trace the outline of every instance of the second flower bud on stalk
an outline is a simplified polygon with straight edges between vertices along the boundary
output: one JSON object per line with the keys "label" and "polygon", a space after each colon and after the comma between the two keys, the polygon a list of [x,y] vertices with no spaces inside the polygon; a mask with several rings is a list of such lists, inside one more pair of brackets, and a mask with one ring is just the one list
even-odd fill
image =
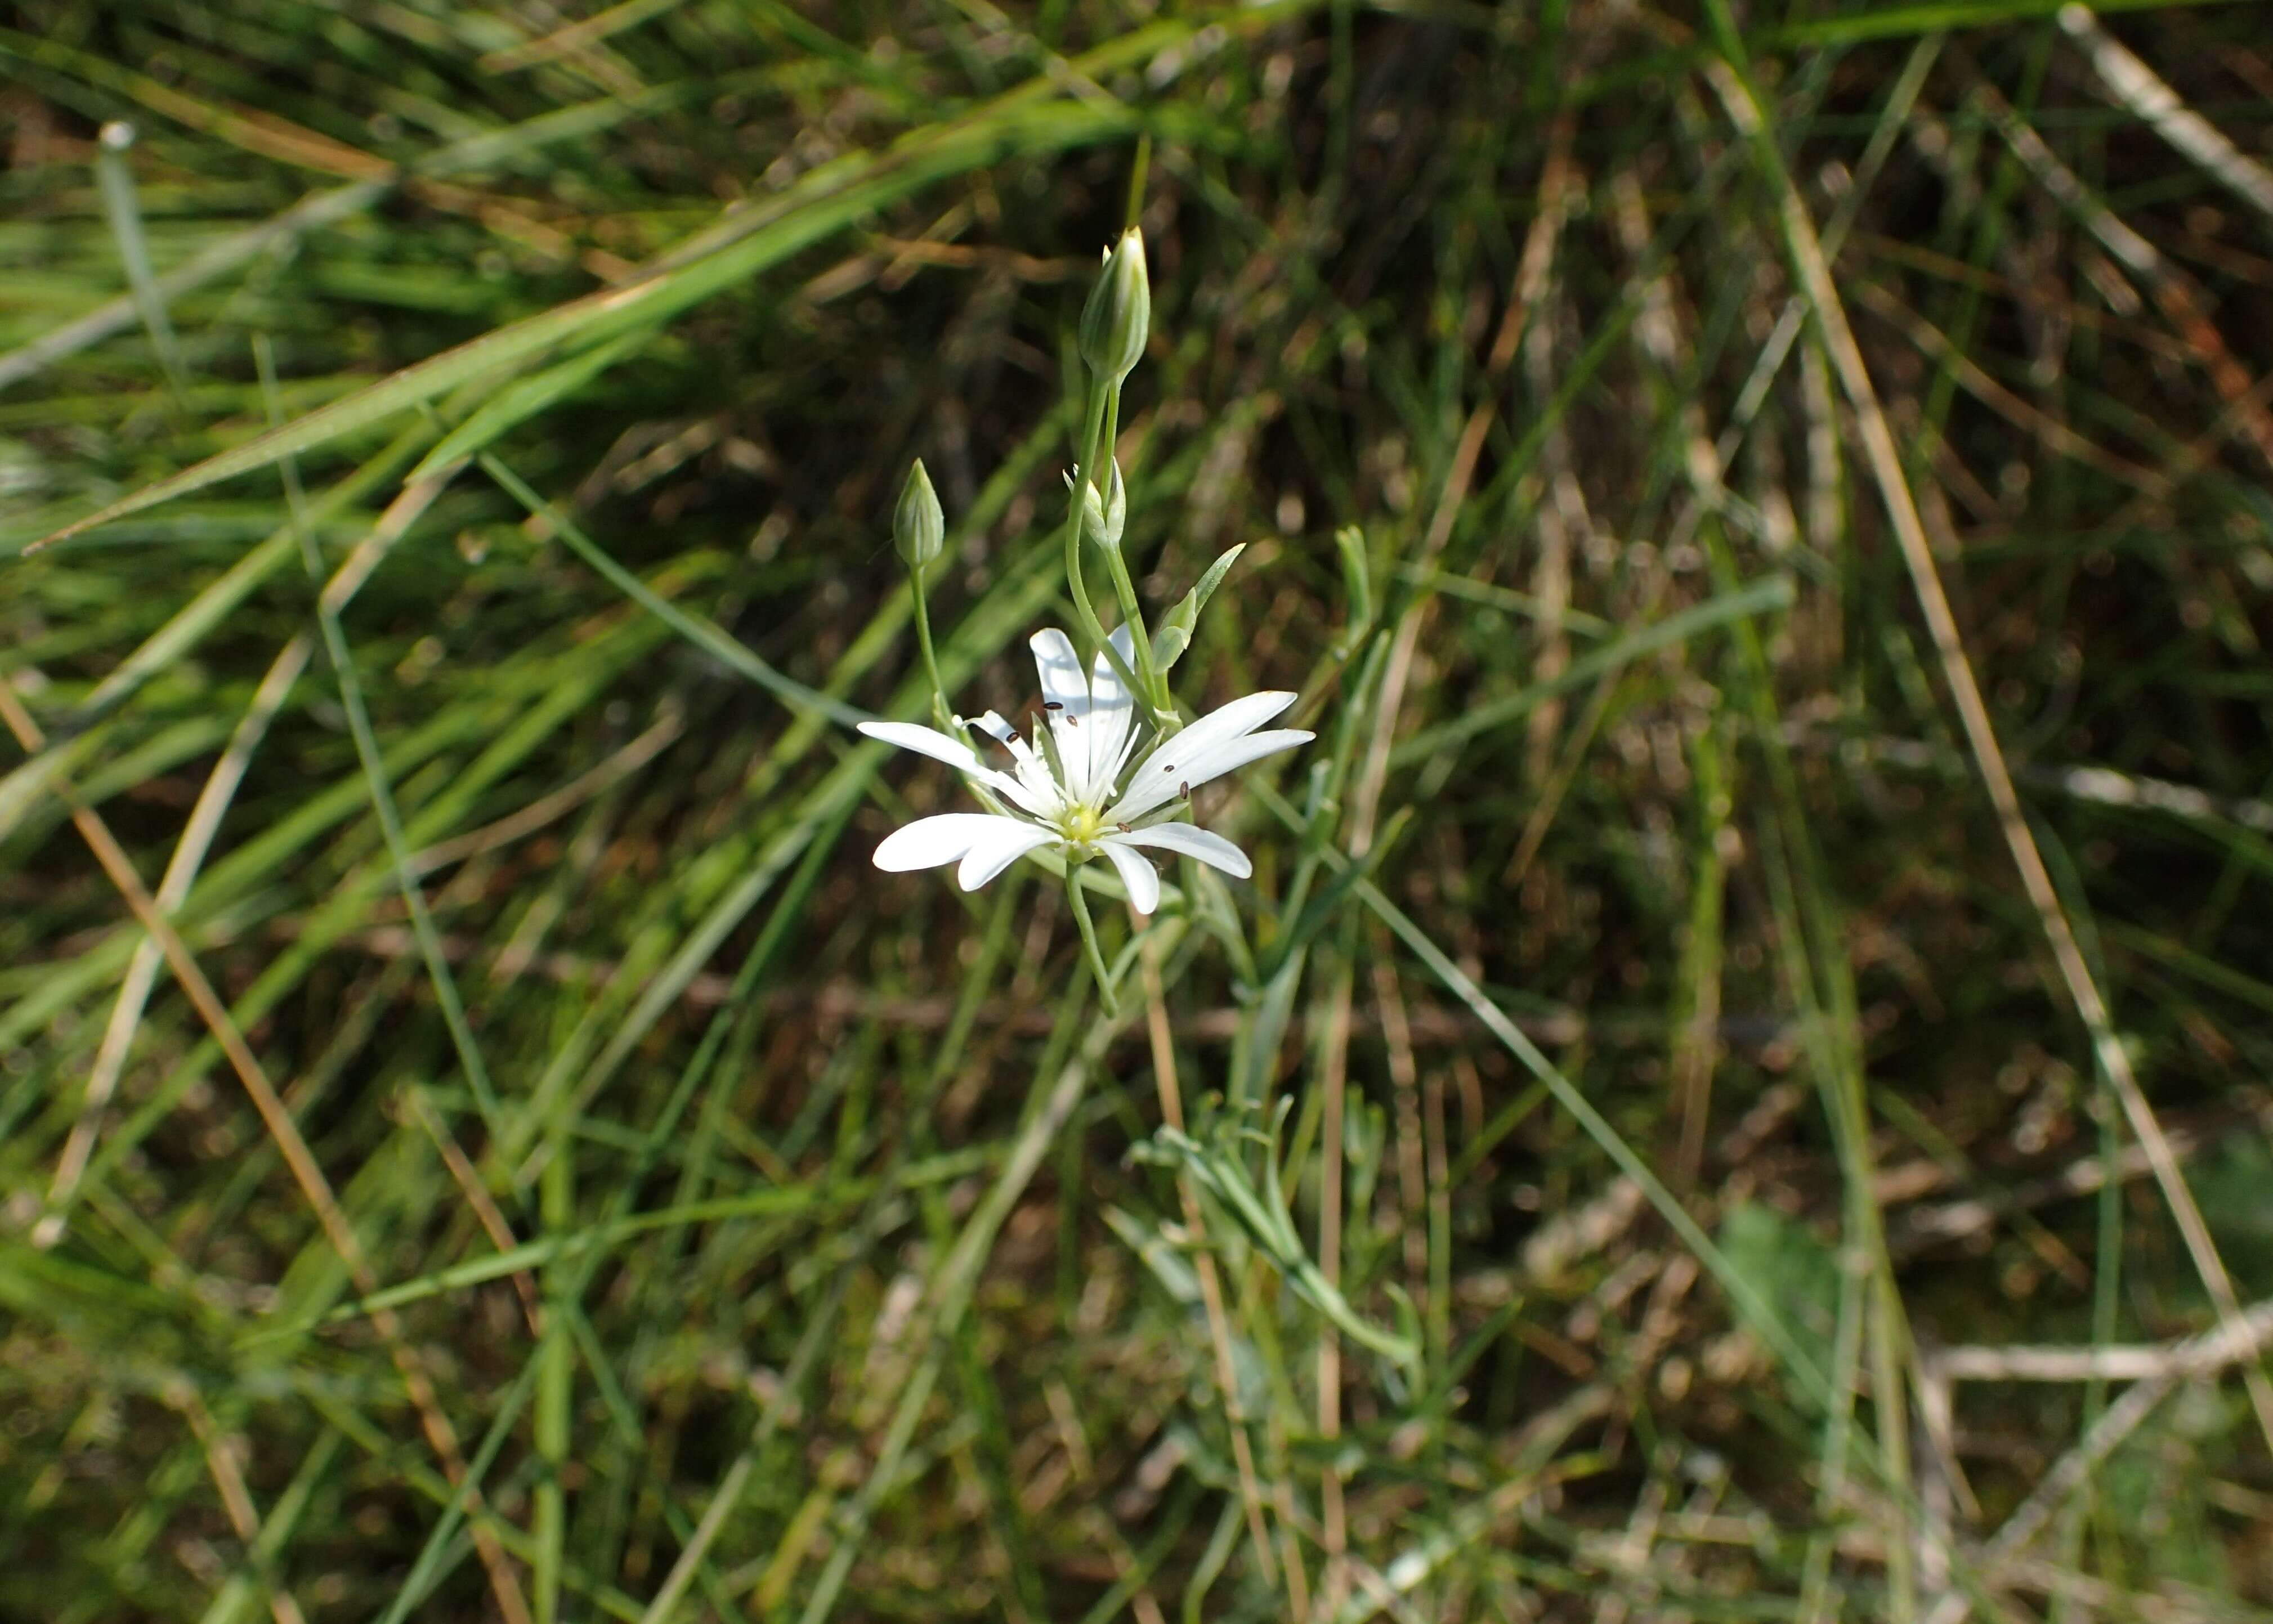
{"label": "second flower bud on stalk", "polygon": [[1084,536],[1109,551],[1119,551],[1127,517],[1127,492],[1116,460],[1109,462],[1106,492],[1101,498],[1095,483],[1084,477],[1078,467],[1066,478],[1069,486],[1077,485],[1084,508]]}

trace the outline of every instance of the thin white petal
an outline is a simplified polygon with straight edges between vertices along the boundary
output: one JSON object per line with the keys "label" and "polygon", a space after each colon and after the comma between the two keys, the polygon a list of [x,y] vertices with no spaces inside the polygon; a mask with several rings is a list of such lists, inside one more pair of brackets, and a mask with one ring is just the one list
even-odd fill
{"label": "thin white petal", "polygon": [[1252,865],[1245,854],[1228,839],[1192,824],[1171,822],[1126,832],[1111,832],[1101,837],[1100,844],[1161,848],[1189,856],[1234,876],[1243,878],[1252,876]]}
{"label": "thin white petal", "polygon": [[[1040,680],[1050,734],[1069,799],[1085,801],[1093,794],[1096,727],[1091,716],[1095,707],[1090,677],[1082,668],[1071,639],[1061,630],[1051,627],[1035,634],[1030,641]],[[1118,731],[1125,732],[1125,720]]]}
{"label": "thin white petal", "polygon": [[1159,894],[1159,881],[1157,874],[1146,859],[1123,844],[1101,841],[1099,847],[1115,868],[1132,906],[1138,914],[1149,915],[1157,908]]}
{"label": "thin white petal", "polygon": [[1284,710],[1295,695],[1275,692],[1250,695],[1221,707],[1154,748],[1132,773],[1126,793],[1105,816],[1111,823],[1130,822],[1171,801],[1186,787],[1194,787],[1271,754],[1309,741],[1315,735],[1304,730],[1292,729],[1255,733],[1251,730]]}
{"label": "thin white petal", "polygon": [[1046,704],[1063,706],[1063,711],[1084,719],[1090,704],[1089,686],[1072,642],[1063,630],[1048,627],[1034,635],[1030,640]]}
{"label": "thin white petal", "polygon": [[974,772],[984,770],[978,757],[964,742],[934,728],[909,723],[865,721],[858,724],[858,731],[866,736],[947,763],[964,771]]}
{"label": "thin white petal", "polygon": [[1054,778],[1032,749],[1000,714],[991,710],[971,723],[1004,745],[1014,757],[1016,777],[989,769],[981,769],[972,775],[1024,809],[1039,817],[1054,816],[1062,803]]}
{"label": "thin white petal", "polygon": [[972,843],[963,859],[957,876],[958,883],[965,891],[974,891],[1002,872],[1019,857],[1056,838],[1050,830],[1010,819],[997,819],[998,827],[986,831]]}
{"label": "thin white petal", "polygon": [[973,724],[1007,747],[1012,745],[1018,736],[1006,719],[994,710],[989,710],[975,720]]}
{"label": "thin white petal", "polygon": [[1179,781],[1193,781],[1182,769],[1219,743],[1251,733],[1283,711],[1297,696],[1286,691],[1265,691],[1231,701],[1156,746],[1137,766],[1129,782],[1132,795],[1155,779],[1163,779],[1172,793]]}
{"label": "thin white petal", "polygon": [[903,872],[941,866],[959,860],[996,825],[1023,830],[1031,827],[1020,820],[988,814],[946,814],[922,818],[895,831],[878,846],[873,860],[878,868],[891,872]]}
{"label": "thin white petal", "polygon": [[971,775],[974,780],[994,790],[1014,805],[1037,817],[1045,818],[1055,816],[1061,803],[1053,788],[1038,789],[1021,776],[1017,777],[989,770]]}
{"label": "thin white petal", "polygon": [[1184,764],[1189,774],[1180,769],[1179,778],[1196,787],[1257,761],[1311,741],[1316,736],[1307,729],[1268,730],[1242,736],[1217,746],[1204,754],[1199,761]]}
{"label": "thin white petal", "polygon": [[[1080,799],[1092,801],[1108,793],[1127,749],[1133,718],[1133,697],[1102,650],[1093,663],[1090,683],[1090,712],[1080,731],[1086,734],[1085,775],[1074,792]],[[1133,636],[1126,624],[1110,634],[1109,641],[1124,663],[1134,668]]]}
{"label": "thin white petal", "polygon": [[1054,797],[1039,796],[1009,775],[986,767],[978,756],[957,740],[931,728],[911,724],[883,722],[862,722],[858,730],[868,736],[944,762],[1037,816],[1046,816],[1055,808]]}

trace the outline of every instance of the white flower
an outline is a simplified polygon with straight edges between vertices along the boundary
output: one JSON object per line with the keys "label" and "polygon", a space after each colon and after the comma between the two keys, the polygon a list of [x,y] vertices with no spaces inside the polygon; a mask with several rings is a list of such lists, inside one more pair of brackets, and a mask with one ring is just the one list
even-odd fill
{"label": "white flower", "polygon": [[[1160,894],[1158,876],[1136,848],[1154,847],[1186,854],[1240,878],[1253,872],[1247,857],[1227,839],[1187,823],[1165,821],[1195,786],[1315,737],[1304,729],[1257,730],[1293,703],[1295,694],[1268,690],[1232,701],[1159,743],[1122,778],[1135,741],[1132,696],[1101,654],[1085,681],[1074,646],[1064,631],[1048,628],[1031,637],[1047,718],[1029,742],[991,710],[973,724],[1006,748],[1013,763],[1009,771],[988,767],[965,742],[935,728],[905,723],[863,722],[860,733],[949,763],[1010,812],[941,815],[920,819],[888,836],[874,854],[877,868],[896,873],[960,862],[957,878],[966,892],[984,884],[1027,853],[1053,844],[1072,861],[1102,855],[1113,864],[1137,912],[1152,913]],[[1125,664],[1132,655],[1125,627],[1112,635]]]}

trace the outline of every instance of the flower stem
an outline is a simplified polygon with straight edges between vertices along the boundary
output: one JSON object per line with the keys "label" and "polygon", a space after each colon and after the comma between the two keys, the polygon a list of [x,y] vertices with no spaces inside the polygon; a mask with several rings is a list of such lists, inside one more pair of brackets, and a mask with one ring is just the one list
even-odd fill
{"label": "flower stem", "polygon": [[1081,550],[1085,508],[1082,483],[1088,478],[1106,405],[1105,390],[1091,380],[1083,434],[1076,445],[1078,477],[1071,492],[1064,543],[1066,575],[1076,616],[1086,636],[1098,647],[1110,646],[1089,598]]}
{"label": "flower stem", "polygon": [[914,620],[921,654],[931,685],[934,724],[941,732],[953,733],[952,713],[947,703],[928,620],[926,594],[919,568],[910,568],[909,575]]}
{"label": "flower stem", "polygon": [[1099,990],[1102,1005],[1108,1015],[1117,1012],[1117,1002],[1080,882],[1078,866],[1069,866],[1066,876],[1066,885],[1070,906],[1083,941],[1089,966]]}
{"label": "flower stem", "polygon": [[[1152,713],[1155,727],[1165,733],[1174,726],[1175,717],[1168,700],[1165,683],[1154,670],[1151,638],[1125,559],[1119,545],[1106,548],[1109,568],[1124,620],[1129,627],[1136,669],[1134,680],[1116,659],[1114,666]],[[1092,450],[1091,462],[1099,469],[1106,467],[1116,441],[1121,386],[1116,381],[1108,389],[1100,448]]]}
{"label": "flower stem", "polygon": [[1129,624],[1137,671],[1138,685],[1135,688],[1148,709],[1155,713],[1155,722],[1173,718],[1164,684],[1153,665],[1151,640],[1136,594],[1133,581],[1122,555],[1116,550],[1108,553],[1109,565],[1125,620]]}
{"label": "flower stem", "polygon": [[[1076,617],[1086,637],[1144,708],[1156,728],[1160,724],[1151,687],[1143,685],[1109,639],[1095,613],[1087,591],[1081,547],[1084,529],[1084,485],[1091,482],[1106,435],[1107,413],[1117,417],[1119,385],[1100,383],[1093,378],[1089,382],[1089,397],[1075,486],[1071,492],[1065,542],[1065,568]],[[1142,643],[1140,623],[1131,626],[1131,639]],[[1140,659],[1149,659],[1149,650],[1140,650]]]}

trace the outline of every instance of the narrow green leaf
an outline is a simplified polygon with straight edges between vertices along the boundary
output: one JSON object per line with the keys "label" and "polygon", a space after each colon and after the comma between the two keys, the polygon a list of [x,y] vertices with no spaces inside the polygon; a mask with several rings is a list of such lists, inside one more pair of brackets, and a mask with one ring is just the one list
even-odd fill
{"label": "narrow green leaf", "polygon": [[991,164],[1014,153],[1047,152],[1099,141],[1126,132],[1132,117],[1118,107],[1066,102],[1039,106],[1010,105],[988,118],[929,130],[887,154],[856,152],[815,169],[780,196],[740,208],[637,281],[578,299],[499,328],[124,497],[33,544],[26,553],[52,546],[127,515],[320,447],[489,374],[503,376],[536,357],[658,324],[942,178]]}
{"label": "narrow green leaf", "polygon": [[1454,719],[1416,735],[1392,752],[1392,764],[1405,764],[1521,718],[1551,696],[1589,684],[1605,673],[1719,626],[1789,607],[1797,591],[1790,577],[1778,573],[1716,597],[1633,632],[1589,653],[1554,678],[1531,685],[1515,694],[1482,705]]}
{"label": "narrow green leaf", "polygon": [[528,418],[537,416],[570,396],[619,361],[642,346],[652,336],[652,329],[634,330],[519,380],[500,390],[428,454],[406,478],[410,483],[464,462]]}

